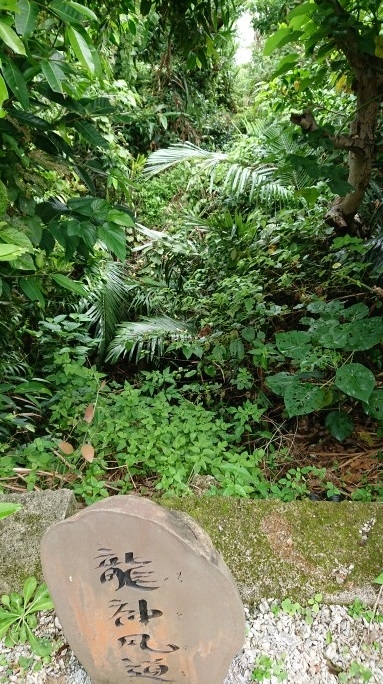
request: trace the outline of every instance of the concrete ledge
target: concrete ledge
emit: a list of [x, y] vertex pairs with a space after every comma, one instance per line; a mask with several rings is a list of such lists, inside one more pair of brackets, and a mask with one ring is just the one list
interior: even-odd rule
[[[383, 503], [321, 502], [304, 501], [288, 503], [271, 500], [259, 501], [208, 496], [164, 499], [157, 500], [161, 505], [190, 514], [209, 535], [233, 574], [243, 600], [247, 604], [257, 602], [263, 597], [284, 598], [289, 597], [303, 603], [318, 593], [322, 593], [325, 602], [350, 604], [356, 597], [370, 605], [375, 602], [378, 587], [372, 582], [383, 570]], [[0, 500], [21, 503], [24, 508], [12, 516], [0, 521], [0, 594], [20, 590], [26, 577], [33, 574], [41, 582], [40, 544], [43, 534], [50, 525], [74, 514], [78, 509], [72, 492], [68, 490], [48, 491], [0, 496]], [[377, 518], [365, 545], [361, 545], [360, 527], [373, 518]]]
[[0, 496], [0, 502], [20, 503], [23, 507], [18, 512], [0, 521], [0, 594], [7, 593], [11, 591], [20, 591], [25, 580], [29, 576], [35, 576], [39, 581], [43, 581], [40, 558], [40, 543], [43, 535], [50, 525], [65, 519], [76, 512], [76, 504], [73, 492], [63, 489], [54, 491], [30, 492]]
[[[372, 582], [383, 570], [383, 503], [323, 502], [304, 501], [285, 503], [274, 500], [249, 500], [218, 497], [191, 497], [182, 499], [163, 499], [161, 504], [189, 513], [206, 531], [230, 568], [245, 604], [256, 602], [264, 597], [283, 598], [290, 597], [302, 603], [318, 592], [323, 594], [325, 602], [350, 604], [356, 597], [366, 603], [373, 604], [379, 587]], [[365, 545], [361, 545], [360, 527], [372, 518], [376, 520]]]

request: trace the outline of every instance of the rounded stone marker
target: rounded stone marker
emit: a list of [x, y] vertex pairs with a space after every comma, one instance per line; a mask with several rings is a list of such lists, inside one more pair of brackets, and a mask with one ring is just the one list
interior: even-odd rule
[[43, 572], [65, 635], [72, 649], [92, 679], [92, 684], [160, 684], [165, 681], [174, 684], [222, 684], [232, 661], [243, 645], [245, 634], [245, 626], [242, 602], [229, 570], [207, 535], [190, 516], [165, 509], [149, 500], [136, 496], [115, 496], [94, 504], [72, 517], [49, 528], [42, 541], [42, 562]]

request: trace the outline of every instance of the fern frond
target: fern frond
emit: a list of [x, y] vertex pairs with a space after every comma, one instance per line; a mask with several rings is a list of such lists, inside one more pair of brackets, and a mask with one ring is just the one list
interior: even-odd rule
[[133, 360], [137, 363], [144, 355], [152, 361], [155, 357], [159, 358], [163, 355], [166, 342], [187, 339], [191, 339], [193, 335], [193, 329], [191, 325], [183, 321], [176, 320], [166, 316], [147, 318], [143, 317], [140, 321], [134, 322], [124, 322], [118, 326], [118, 331], [116, 336], [109, 346], [106, 361], [114, 363], [128, 354], [129, 360]]

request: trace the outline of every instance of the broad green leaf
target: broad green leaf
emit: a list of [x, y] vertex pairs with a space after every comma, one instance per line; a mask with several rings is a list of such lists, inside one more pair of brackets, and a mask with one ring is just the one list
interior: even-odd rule
[[373, 374], [368, 368], [361, 364], [357, 363], [349, 363], [337, 369], [335, 379], [334, 381], [336, 386], [347, 395], [365, 402], [368, 402], [375, 385], [375, 379]]
[[285, 372], [280, 372], [272, 376], [266, 377], [266, 384], [273, 392], [279, 396], [284, 396], [286, 390], [288, 386], [296, 381], [295, 376], [289, 373]]
[[344, 304], [336, 300], [333, 300], [329, 302], [322, 300], [316, 300], [307, 305], [307, 310], [313, 313], [321, 314], [322, 317], [327, 318], [331, 318], [341, 316], [344, 309]]
[[72, 220], [66, 223], [68, 236], [78, 235], [85, 243], [89, 249], [92, 249], [94, 245], [97, 240], [97, 230], [96, 226], [92, 223], [87, 222], [83, 221], [81, 222], [77, 220]]
[[20, 288], [27, 298], [33, 301], [38, 301], [43, 309], [45, 306], [45, 301], [40, 285], [40, 279], [34, 276], [28, 277], [21, 277], [19, 280], [19, 284]]
[[14, 30], [4, 22], [0, 21], [0, 37], [4, 42], [13, 52], [17, 54], [26, 55], [25, 48], [22, 42]]
[[78, 120], [73, 123], [73, 128], [89, 143], [93, 146], [97, 147], [101, 147], [104, 149], [108, 149], [109, 145], [105, 138], [103, 138], [94, 126], [88, 122]]
[[300, 4], [299, 4], [292, 10], [287, 14], [286, 21], [290, 21], [293, 17], [298, 16], [304, 14], [311, 14], [312, 11], [316, 9], [316, 4], [313, 2], [304, 2]]
[[95, 75], [97, 69], [92, 51], [90, 47], [90, 41], [85, 32], [80, 32], [79, 28], [75, 29], [72, 27], [68, 27], [66, 31], [69, 42], [74, 53], [80, 63], [85, 69], [89, 71], [91, 75]]
[[10, 503], [4, 502], [0, 502], [0, 519], [2, 519], [16, 512], [22, 508], [21, 504]]
[[8, 92], [5, 81], [4, 80], [2, 76], [0, 74], [0, 111], [4, 102], [4, 101], [8, 99]]
[[29, 252], [33, 252], [33, 246], [29, 238], [22, 231], [17, 229], [12, 226], [7, 226], [0, 229], [0, 239], [8, 244], [14, 244], [20, 247], [24, 248], [24, 250]]
[[378, 422], [383, 422], [383, 389], [374, 389], [369, 398], [367, 407], [366, 408], [367, 413], [374, 419], [380, 421]]
[[108, 213], [107, 219], [113, 223], [123, 226], [128, 227], [134, 227], [135, 223], [131, 216], [125, 212], [119, 211], [115, 209], [111, 209]]
[[51, 60], [43, 60], [41, 63], [41, 68], [44, 75], [51, 89], [55, 92], [59, 93], [64, 94], [62, 86], [62, 81], [64, 81], [66, 77], [65, 73], [63, 72], [58, 63]]
[[334, 321], [334, 323], [328, 322], [328, 329], [324, 333], [319, 336], [318, 341], [320, 345], [327, 349], [344, 349], [347, 341], [347, 330], [346, 325], [338, 325], [338, 321]]
[[12, 261], [18, 258], [23, 254], [25, 250], [17, 245], [11, 244], [0, 244], [0, 261]]
[[276, 344], [278, 349], [283, 355], [294, 358], [300, 358], [308, 352], [311, 341], [311, 334], [306, 331], [293, 331], [285, 333], [277, 333], [275, 336]]
[[33, 595], [37, 587], [37, 582], [36, 578], [32, 576], [33, 577], [28, 577], [24, 583], [23, 587], [23, 591], [24, 605], [25, 605], [29, 602]]
[[267, 56], [271, 54], [275, 49], [280, 48], [290, 42], [294, 42], [298, 40], [302, 34], [302, 31], [294, 31], [290, 29], [292, 28], [286, 26], [279, 29], [267, 39], [265, 45], [264, 50], [264, 54]]
[[247, 342], [251, 342], [255, 339], [256, 333], [255, 329], [252, 327], [244, 327], [241, 331], [241, 335]]
[[88, 293], [82, 284], [77, 281], [75, 281], [68, 277], [62, 274], [52, 274], [52, 278], [58, 285], [75, 293], [81, 296], [86, 296]]
[[383, 573], [382, 573], [376, 577], [373, 581], [378, 584], [383, 585]]
[[322, 408], [329, 404], [329, 394], [322, 388], [309, 383], [302, 383], [296, 381], [287, 385], [284, 395], [285, 406], [289, 416], [290, 417], [309, 414]]
[[359, 302], [345, 309], [342, 313], [342, 317], [345, 321], [349, 321], [351, 322], [357, 320], [365, 319], [369, 313], [369, 309], [367, 305], [363, 303]]
[[296, 65], [299, 59], [299, 53], [294, 52], [287, 55], [280, 60], [276, 69], [273, 73], [273, 77], [279, 76], [295, 68]]
[[14, 12], [16, 9], [16, 0], [1, 0], [0, 6], [1, 10], [6, 11]]
[[[52, 652], [53, 646], [52, 642], [45, 638], [39, 638], [35, 635], [31, 629], [27, 628], [28, 632], [27, 636], [27, 640], [31, 647], [33, 653], [42, 658], [49, 656]], [[50, 608], [44, 608], [41, 610], [50, 610], [53, 606], [53, 602]]]
[[16, 258], [13, 262], [13, 268], [23, 270], [31, 271], [35, 271], [36, 269], [35, 263], [33, 258], [31, 254], [24, 251], [24, 253]]
[[4, 78], [7, 84], [21, 104], [24, 110], [29, 110], [29, 96], [26, 82], [21, 72], [12, 60], [8, 59], [3, 62], [2, 70]]
[[346, 412], [342, 411], [331, 411], [326, 417], [325, 424], [331, 435], [341, 442], [346, 438], [351, 435], [354, 429], [354, 424], [352, 418]]
[[347, 351], [361, 351], [370, 349], [378, 344], [381, 340], [383, 336], [383, 321], [382, 317], [373, 317], [368, 319], [357, 320], [344, 326], [345, 328], [347, 325], [347, 340], [344, 349]]
[[307, 187], [309, 188], [304, 188], [300, 190], [296, 190], [293, 195], [297, 197], [302, 197], [307, 203], [309, 207], [314, 206], [318, 199], [321, 193], [320, 189], [313, 187]]
[[103, 242], [108, 249], [117, 256], [117, 258], [124, 262], [126, 258], [126, 238], [124, 229], [116, 226], [116, 225], [104, 223], [98, 230], [98, 239]]
[[7, 613], [7, 615], [3, 617], [2, 618], [0, 614], [0, 639], [2, 639], [5, 635], [12, 624], [17, 620], [19, 616], [17, 614]]
[[25, 39], [31, 37], [35, 30], [37, 23], [37, 19], [39, 11], [38, 5], [32, 0], [18, 0], [16, 7], [15, 18], [15, 25], [17, 33]]
[[84, 15], [90, 19], [94, 21], [98, 21], [98, 17], [97, 16], [91, 9], [72, 0], [70, 0], [67, 4], [74, 8], [79, 13]]
[[69, 3], [68, 3], [63, 0], [53, 0], [48, 6], [50, 10], [67, 24], [79, 24], [83, 19], [82, 15]]

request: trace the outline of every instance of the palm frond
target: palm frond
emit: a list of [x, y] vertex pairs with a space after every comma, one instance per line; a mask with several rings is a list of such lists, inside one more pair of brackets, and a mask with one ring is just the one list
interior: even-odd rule
[[144, 173], [147, 176], [154, 176], [166, 170], [179, 163], [194, 160], [205, 161], [210, 164], [213, 156], [220, 157], [227, 157], [222, 153], [213, 153], [197, 146], [190, 142], [175, 144], [167, 148], [156, 150], [149, 156], [145, 166]]
[[99, 357], [103, 358], [106, 347], [115, 334], [116, 327], [124, 318], [132, 297], [132, 292], [138, 285], [129, 280], [125, 264], [112, 261], [104, 261], [99, 264], [93, 273], [88, 274], [89, 287], [89, 295], [81, 301], [81, 308], [90, 319], [95, 328], [95, 335], [99, 340]]
[[240, 161], [233, 161], [228, 154], [220, 152], [210, 152], [190, 143], [173, 145], [168, 148], [156, 151], [148, 157], [146, 175], [154, 175], [161, 172], [172, 165], [180, 163], [186, 160], [194, 161], [200, 175], [205, 174], [210, 176], [210, 193], [216, 187], [221, 187], [222, 191], [233, 197], [238, 198], [247, 193], [250, 201], [254, 199], [269, 201], [278, 201], [283, 203], [292, 198], [293, 194], [291, 188], [285, 186], [282, 181], [276, 177], [277, 164], [268, 162], [250, 165]]
[[119, 359], [128, 355], [128, 359], [137, 362], [144, 356], [152, 361], [156, 358], [163, 356], [166, 343], [173, 342], [177, 340], [190, 339], [193, 337], [193, 326], [183, 321], [173, 319], [167, 316], [161, 316], [151, 318], [143, 317], [140, 321], [134, 322], [125, 322], [118, 325], [118, 331], [116, 336], [109, 346], [106, 360], [112, 363], [116, 363]]

